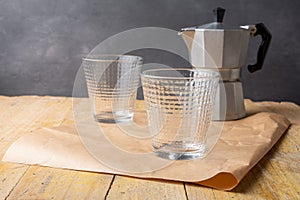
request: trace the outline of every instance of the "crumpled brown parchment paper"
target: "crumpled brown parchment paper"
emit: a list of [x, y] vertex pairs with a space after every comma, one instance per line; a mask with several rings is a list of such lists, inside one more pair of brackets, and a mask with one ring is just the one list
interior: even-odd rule
[[[82, 143], [78, 135], [74, 126], [64, 126], [53, 128], [42, 128], [31, 133], [25, 135], [12, 144], [7, 151], [2, 160], [8, 162], [14, 162], [28, 164], [33, 164], [61, 168], [98, 172], [125, 175], [142, 178], [161, 179], [191, 182], [223, 190], [230, 190], [237, 186], [240, 181], [247, 173], [272, 147], [282, 135], [289, 126], [290, 122], [282, 115], [268, 112], [264, 112], [255, 114], [254, 109], [252, 115], [240, 120], [225, 122], [221, 134], [220, 138], [210, 153], [203, 159], [176, 161], [169, 165], [161, 169], [150, 172], [142, 173], [128, 173], [116, 170], [109, 167], [96, 160], [86, 149]], [[119, 142], [136, 151], [144, 151], [146, 147], [142, 143], [138, 146], [134, 143], [127, 141], [126, 137], [119, 137], [115, 137], [117, 143], [119, 138]], [[112, 127], [113, 134], [118, 134], [116, 127]], [[142, 121], [146, 121], [146, 118], [140, 119]], [[110, 127], [115, 125], [106, 125]]]

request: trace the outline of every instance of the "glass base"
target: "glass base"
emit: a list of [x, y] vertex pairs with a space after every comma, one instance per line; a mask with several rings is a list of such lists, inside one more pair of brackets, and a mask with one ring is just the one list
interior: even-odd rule
[[[201, 144], [202, 145], [192, 145], [193, 148], [191, 148], [191, 144], [189, 145], [183, 142], [181, 142], [175, 141], [177, 142], [167, 144], [159, 148], [157, 148], [153, 147], [154, 151], [155, 154], [160, 157], [165, 159], [176, 160], [186, 160], [204, 158], [206, 154], [206, 152], [205, 145]], [[181, 145], [178, 144], [182, 143], [181, 144]]]
[[124, 114], [119, 112], [106, 112], [104, 113], [103, 113], [95, 115], [94, 116], [95, 121], [103, 123], [122, 123], [132, 121], [133, 117], [133, 113], [128, 113]]

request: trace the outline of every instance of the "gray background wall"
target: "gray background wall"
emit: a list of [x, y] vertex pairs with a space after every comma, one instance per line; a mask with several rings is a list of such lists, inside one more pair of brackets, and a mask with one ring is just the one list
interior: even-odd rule
[[[251, 74], [245, 69], [242, 73], [242, 78], [245, 96], [254, 100], [292, 101], [300, 104], [299, 84], [300, 80], [300, 56], [299, 35], [300, 19], [299, 15], [300, 7], [300, 0], [283, 1], [275, 0], [229, 0], [225, 1], [215, 0], [159, 0], [113, 0], [109, 1], [97, 0], [0, 0], [0, 95], [50, 95], [71, 96], [74, 78], [81, 63], [81, 57], [94, 48], [98, 43], [115, 34], [132, 28], [152, 26], [157, 27], [163, 27], [178, 30], [182, 27], [204, 24], [212, 21], [211, 11], [214, 7], [221, 6], [227, 9], [225, 20], [228, 24], [235, 24], [240, 25], [264, 22], [273, 34], [273, 38], [265, 64], [261, 71]], [[177, 61], [169, 53], [152, 50], [134, 52], [144, 57], [146, 62], [156, 62], [177, 66], [181, 63]], [[257, 45], [261, 42], [259, 38], [255, 38], [250, 44], [247, 63], [255, 63]]]

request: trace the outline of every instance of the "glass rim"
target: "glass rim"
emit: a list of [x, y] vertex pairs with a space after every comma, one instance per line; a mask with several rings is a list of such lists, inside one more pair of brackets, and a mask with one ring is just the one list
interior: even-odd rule
[[[143, 58], [140, 56], [133, 55], [115, 54], [99, 54], [97, 55], [89, 55], [85, 57], [82, 57], [82, 61], [102, 62], [112, 62], [116, 61], [125, 62], [131, 62], [131, 60], [126, 60], [126, 58], [129, 58], [137, 60], [141, 62], [143, 61]], [[115, 58], [122, 58], [119, 60], [113, 58]], [[108, 59], [105, 59], [106, 58]]]
[[229, 67], [231, 68], [227, 67], [225, 68], [217, 67], [195, 67], [191, 69], [207, 70], [222, 71], [235, 70], [239, 70], [242, 68], [240, 67]]
[[[141, 75], [142, 77], [156, 79], [177, 79], [181, 80], [185, 79], [209, 79], [220, 78], [220, 75], [217, 68], [211, 69], [204, 69], [206, 68], [198, 69], [180, 68], [171, 68], [169, 69], [162, 68], [158, 69], [152, 69], [143, 71]], [[201, 72], [205, 72], [210, 75], [208, 76], [195, 76], [197, 77], [189, 76], [188, 77], [182, 76], [171, 76], [153, 75], [148, 74], [146, 73], [155, 72], [159, 72], [161, 71], [182, 71], [197, 72], [197, 71]]]

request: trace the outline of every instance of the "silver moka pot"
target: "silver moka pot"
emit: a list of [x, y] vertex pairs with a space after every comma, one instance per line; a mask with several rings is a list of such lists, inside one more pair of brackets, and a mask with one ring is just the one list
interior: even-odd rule
[[189, 50], [189, 57], [191, 65], [195, 68], [203, 68], [215, 70], [219, 70], [222, 78], [220, 86], [218, 91], [214, 108], [213, 120], [232, 120], [241, 118], [245, 116], [245, 110], [242, 84], [240, 81], [240, 70], [245, 64], [247, 54], [248, 44], [250, 36], [255, 36], [260, 35], [262, 40], [258, 50], [256, 64], [252, 65], [248, 65], [248, 69], [251, 73], [261, 69], [272, 37], [265, 25], [261, 23], [254, 25], [250, 25], [235, 27], [227, 27], [222, 23], [225, 12], [225, 10], [221, 8], [214, 9], [215, 22], [199, 26], [184, 28], [182, 28], [180, 32]]

